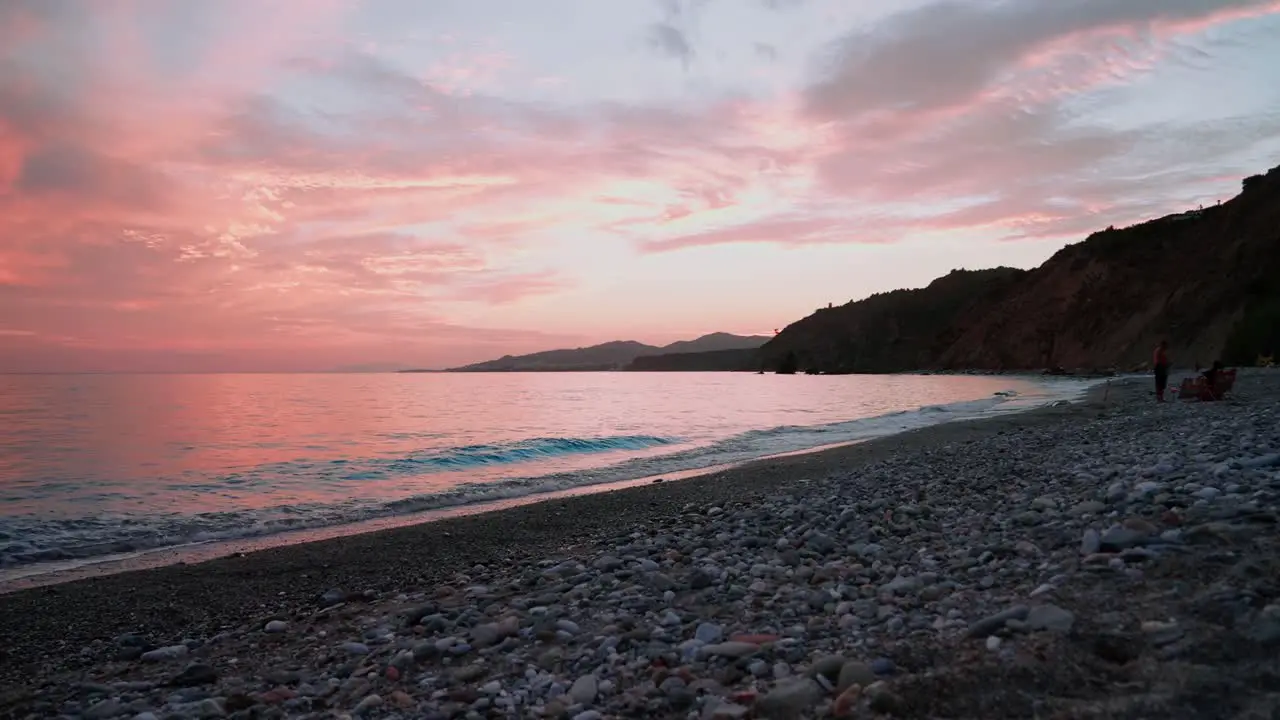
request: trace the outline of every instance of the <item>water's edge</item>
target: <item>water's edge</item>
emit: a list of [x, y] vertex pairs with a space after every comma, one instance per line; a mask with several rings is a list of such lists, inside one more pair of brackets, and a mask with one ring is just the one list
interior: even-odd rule
[[[525, 478], [454, 488], [449, 492], [385, 502], [372, 506], [365, 515], [301, 526], [252, 529], [239, 528], [225, 535], [209, 533], [202, 537], [117, 552], [104, 552], [0, 567], [0, 593], [94, 576], [184, 562], [196, 562], [283, 545], [291, 545], [497, 510], [578, 495], [616, 490], [660, 481], [673, 481], [704, 476], [753, 462], [822, 451], [913, 430], [952, 422], [1026, 411], [1084, 394], [1093, 383], [1082, 382], [1059, 386], [1059, 392], [1036, 398], [1020, 398], [1015, 394], [906, 411], [819, 426], [750, 431], [747, 435], [785, 435], [793, 447], [784, 446], [765, 454], [752, 453], [750, 448], [732, 448], [742, 435], [722, 442], [721, 453], [707, 453], [704, 448], [663, 456], [629, 461], [592, 471]], [[721, 461], [708, 464], [713, 457]]]

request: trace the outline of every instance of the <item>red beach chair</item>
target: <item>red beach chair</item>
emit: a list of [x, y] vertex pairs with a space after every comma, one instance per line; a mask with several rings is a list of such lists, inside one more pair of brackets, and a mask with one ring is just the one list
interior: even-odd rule
[[1184, 379], [1179, 391], [1179, 399], [1189, 399], [1193, 398], [1203, 401], [1215, 401], [1222, 400], [1228, 392], [1232, 390], [1236, 377], [1236, 369], [1220, 370], [1211, 388], [1203, 376]]
[[1178, 398], [1183, 400], [1199, 398], [1204, 387], [1204, 378], [1201, 376], [1183, 378], [1179, 391]]

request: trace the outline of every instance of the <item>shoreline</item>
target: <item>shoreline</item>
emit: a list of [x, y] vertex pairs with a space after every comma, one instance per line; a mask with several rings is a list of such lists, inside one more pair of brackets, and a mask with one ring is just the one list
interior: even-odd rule
[[[193, 626], [211, 634], [247, 615], [266, 615], [309, 602], [329, 589], [389, 591], [397, 585], [430, 582], [475, 564], [528, 562], [536, 558], [567, 552], [585, 542], [679, 513], [685, 505], [748, 498], [767, 492], [777, 492], [815, 477], [905, 451], [916, 451], [955, 442], [965, 442], [1098, 409], [1094, 387], [1082, 403], [1033, 408], [1020, 412], [947, 422], [831, 448], [751, 461], [723, 470], [671, 482], [637, 484], [632, 487], [535, 501], [517, 506], [295, 544], [278, 545], [189, 564], [180, 562], [22, 588], [0, 594], [0, 635], [40, 655], [54, 655], [75, 645], [148, 627], [161, 631]], [[139, 587], [151, 587], [179, 598], [201, 597], [201, 604], [170, 615], [171, 605], [161, 597], [134, 591]], [[17, 652], [0, 657], [0, 683], [16, 673], [8, 658], [29, 653]]]
[[886, 716], [1021, 719], [1273, 717], [1279, 714], [1280, 578], [1280, 372], [1244, 373], [1227, 402], [1155, 404], [1147, 383], [1134, 380], [1097, 387], [1081, 402], [921, 429], [831, 450], [769, 461], [677, 483], [642, 486], [190, 565], [161, 568], [0, 595], [0, 716], [190, 720], [225, 717], [464, 718], [797, 718]]
[[[822, 452], [920, 429], [887, 430], [882, 433], [805, 448], [783, 451], [745, 460], [650, 474], [638, 477], [579, 485], [509, 497], [448, 505], [401, 514], [379, 515], [349, 522], [300, 528], [265, 534], [223, 538], [146, 548], [140, 550], [0, 568], [0, 596], [22, 590], [182, 563], [191, 564], [279, 547], [316, 542], [461, 517], [505, 510], [530, 504], [617, 490], [653, 483], [679, 482], [797, 455]], [[1092, 387], [1102, 384], [1105, 378], [1075, 379], [1079, 383], [1067, 392], [1061, 388], [1041, 405], [1086, 397]], [[1001, 410], [997, 404], [989, 415], [963, 416], [937, 424], [969, 421], [1035, 411], [1040, 405]], [[874, 421], [897, 417], [899, 412], [882, 416], [856, 418], [847, 422]], [[1041, 379], [1028, 375], [1025, 380]]]

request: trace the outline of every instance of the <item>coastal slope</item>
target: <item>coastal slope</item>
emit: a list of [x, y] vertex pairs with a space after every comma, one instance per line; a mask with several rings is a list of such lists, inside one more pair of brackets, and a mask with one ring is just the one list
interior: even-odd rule
[[1208, 365], [1218, 358], [1232, 364], [1253, 364], [1257, 355], [1280, 351], [1280, 167], [1245, 180], [1242, 194], [1220, 205], [1193, 210], [1122, 229], [1106, 229], [1065, 248], [1020, 279], [994, 303], [971, 308], [956, 321], [958, 336], [931, 364], [941, 368], [1134, 367], [1149, 361], [1151, 350], [1161, 339], [1168, 339], [1174, 359], [1183, 366]]
[[1002, 267], [977, 271], [956, 270], [922, 288], [881, 293], [841, 306], [821, 309], [809, 316], [786, 327], [759, 351], [760, 364], [769, 368], [777, 368], [789, 354], [795, 354], [801, 369], [826, 373], [885, 373], [932, 367], [960, 333], [959, 319], [967, 314], [977, 314], [999, 302], [1026, 273], [1019, 269]]
[[884, 372], [938, 369], [1030, 370], [1054, 367], [1077, 369], [1140, 367], [1160, 339], [1168, 339], [1175, 362], [1185, 367], [1221, 359], [1231, 364], [1252, 365], [1258, 356], [1280, 352], [1280, 167], [1244, 180], [1241, 194], [1217, 206], [1195, 209], [1121, 229], [1107, 228], [1061, 250], [1040, 266], [1027, 272], [1006, 268], [973, 272], [956, 271], [918, 290], [900, 290], [821, 310], [790, 325], [760, 350], [760, 363], [772, 369], [793, 353], [802, 370], [826, 372]]

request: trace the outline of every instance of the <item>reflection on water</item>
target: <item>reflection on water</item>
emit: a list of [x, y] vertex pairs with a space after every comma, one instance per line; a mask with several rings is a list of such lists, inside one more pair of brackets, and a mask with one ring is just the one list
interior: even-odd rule
[[[873, 424], [846, 424], [850, 420], [977, 400], [950, 410], [979, 413], [1004, 401], [996, 392], [1013, 391], [1020, 397], [1043, 397], [1048, 390], [1036, 380], [1005, 377], [905, 376], [790, 377], [747, 374], [550, 373], [542, 374], [200, 375], [50, 375], [0, 376], [0, 563], [32, 562], [218, 536], [259, 535], [293, 527], [342, 523], [382, 514], [524, 494], [707, 465], [836, 442], [866, 434]], [[879, 421], [878, 432], [935, 421], [925, 413]]]

